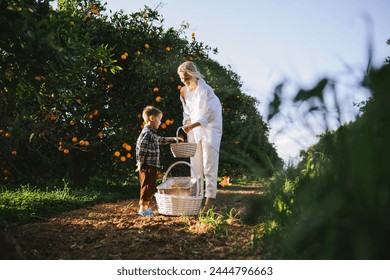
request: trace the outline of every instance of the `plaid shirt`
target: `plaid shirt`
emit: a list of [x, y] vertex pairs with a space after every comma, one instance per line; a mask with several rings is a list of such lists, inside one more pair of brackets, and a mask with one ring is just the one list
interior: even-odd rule
[[160, 152], [159, 145], [172, 143], [176, 142], [176, 137], [162, 137], [157, 135], [157, 130], [148, 125], [143, 128], [137, 140], [136, 147], [136, 157], [137, 163], [146, 164], [152, 166], [160, 167], [160, 160], [159, 162]]

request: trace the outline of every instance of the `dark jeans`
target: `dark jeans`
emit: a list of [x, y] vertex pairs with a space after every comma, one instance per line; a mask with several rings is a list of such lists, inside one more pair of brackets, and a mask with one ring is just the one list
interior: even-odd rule
[[140, 198], [139, 205], [149, 205], [149, 204], [153, 197], [156, 191], [157, 169], [157, 167], [144, 164], [143, 163], [139, 172], [140, 188]]

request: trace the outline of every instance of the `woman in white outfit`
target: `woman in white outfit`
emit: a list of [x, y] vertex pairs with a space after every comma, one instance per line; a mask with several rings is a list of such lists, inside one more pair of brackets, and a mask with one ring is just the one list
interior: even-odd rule
[[180, 98], [183, 106], [183, 129], [187, 134], [188, 142], [195, 142], [198, 144], [195, 156], [191, 158], [191, 164], [195, 169], [198, 175], [203, 176], [206, 184], [205, 195], [206, 199], [204, 211], [208, 209], [212, 206], [217, 193], [217, 183], [219, 154], [222, 132], [222, 107], [219, 99], [215, 94], [212, 88], [203, 80], [203, 76], [198, 70], [196, 66], [193, 62], [188, 61], [181, 64], [178, 68], [178, 74], [182, 82], [186, 86], [181, 88], [181, 94]]

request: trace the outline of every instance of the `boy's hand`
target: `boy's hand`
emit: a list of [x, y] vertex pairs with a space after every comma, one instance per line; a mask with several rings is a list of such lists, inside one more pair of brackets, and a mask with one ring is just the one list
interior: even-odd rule
[[141, 169], [141, 163], [139, 163], [141, 162], [137, 163], [137, 167], [135, 171], [135, 172], [139, 172]]

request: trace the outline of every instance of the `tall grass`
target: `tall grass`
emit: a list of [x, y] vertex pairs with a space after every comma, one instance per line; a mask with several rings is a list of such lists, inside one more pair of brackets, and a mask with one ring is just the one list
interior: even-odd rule
[[[390, 112], [387, 107], [390, 102], [390, 64], [378, 69], [371, 69], [360, 85], [371, 91], [372, 97], [361, 107], [361, 115], [353, 122], [343, 125], [334, 131], [328, 131], [320, 136], [319, 142], [303, 153], [301, 162], [295, 166], [290, 166], [278, 173], [262, 201], [257, 201], [257, 213], [264, 225], [264, 234], [260, 240], [264, 250], [273, 252], [268, 258], [293, 259], [390, 259], [390, 235], [390, 175], [389, 171], [390, 149]], [[308, 112], [319, 110], [326, 116], [328, 112], [325, 106], [318, 106], [318, 102], [324, 99], [324, 79], [312, 91], [298, 92], [295, 102], [308, 102]], [[311, 107], [313, 99], [316, 99], [315, 108]]]

